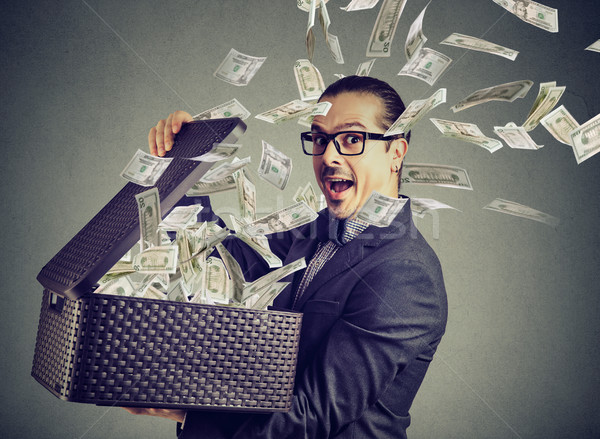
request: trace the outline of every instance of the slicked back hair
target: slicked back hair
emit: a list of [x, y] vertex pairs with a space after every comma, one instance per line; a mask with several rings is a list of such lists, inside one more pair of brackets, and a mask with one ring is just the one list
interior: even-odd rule
[[[320, 97], [319, 101], [326, 97], [332, 97], [345, 93], [360, 93], [369, 94], [379, 98], [383, 105], [383, 110], [380, 123], [382, 129], [387, 130], [405, 110], [405, 106], [401, 98], [394, 88], [386, 82], [372, 77], [352, 75], [342, 78], [331, 84], [327, 87]], [[398, 174], [398, 190], [400, 190], [401, 174], [403, 165]], [[410, 132], [403, 134], [408, 144], [410, 139]], [[391, 143], [387, 143], [387, 149], [388, 151]]]

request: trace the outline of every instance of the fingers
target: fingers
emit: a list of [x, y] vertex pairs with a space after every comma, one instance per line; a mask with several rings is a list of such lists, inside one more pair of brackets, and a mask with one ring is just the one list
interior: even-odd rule
[[185, 411], [181, 410], [161, 409], [152, 408], [130, 407], [123, 407], [126, 411], [132, 414], [137, 415], [145, 415], [165, 418], [173, 420], [178, 422], [182, 422], [185, 416]]
[[159, 156], [164, 156], [166, 152], [171, 150], [173, 146], [175, 134], [179, 132], [183, 123], [192, 121], [193, 117], [189, 113], [182, 111], [176, 111], [175, 113], [171, 113], [167, 118], [159, 120], [156, 126], [151, 128], [148, 135], [148, 140], [149, 150], [152, 155]]

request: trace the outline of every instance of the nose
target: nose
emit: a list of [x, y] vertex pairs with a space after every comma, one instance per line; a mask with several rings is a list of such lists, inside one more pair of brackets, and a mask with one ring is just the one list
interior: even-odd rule
[[342, 159], [335, 144], [335, 139], [331, 139], [329, 143], [328, 143], [322, 156], [323, 163], [329, 166], [334, 165], [340, 165]]

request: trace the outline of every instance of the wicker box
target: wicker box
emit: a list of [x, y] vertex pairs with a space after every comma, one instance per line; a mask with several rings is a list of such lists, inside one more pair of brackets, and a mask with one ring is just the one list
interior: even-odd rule
[[[32, 370], [32, 376], [56, 396], [69, 401], [107, 405], [167, 408], [212, 409], [263, 412], [288, 411], [291, 404], [302, 314], [283, 311], [260, 311], [234, 307], [207, 305], [115, 296], [93, 293], [95, 283], [140, 238], [135, 195], [147, 189], [132, 183], [128, 183], [41, 271], [38, 278], [44, 289]], [[184, 159], [201, 155], [218, 142], [233, 142], [244, 128], [243, 123], [236, 118], [196, 122], [184, 126], [171, 153], [174, 159], [156, 184], [161, 198], [163, 217], [192, 185], [210, 168], [210, 164]]]

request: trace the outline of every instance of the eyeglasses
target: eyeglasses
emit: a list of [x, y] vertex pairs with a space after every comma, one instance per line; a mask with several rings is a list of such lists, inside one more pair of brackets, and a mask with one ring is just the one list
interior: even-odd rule
[[401, 135], [387, 136], [383, 134], [357, 131], [341, 131], [336, 133], [330, 134], [319, 132], [304, 132], [300, 133], [303, 150], [306, 155], [315, 156], [323, 155], [327, 147], [332, 139], [337, 152], [341, 155], [351, 156], [363, 154], [366, 139], [375, 140], [390, 141], [402, 136]]

